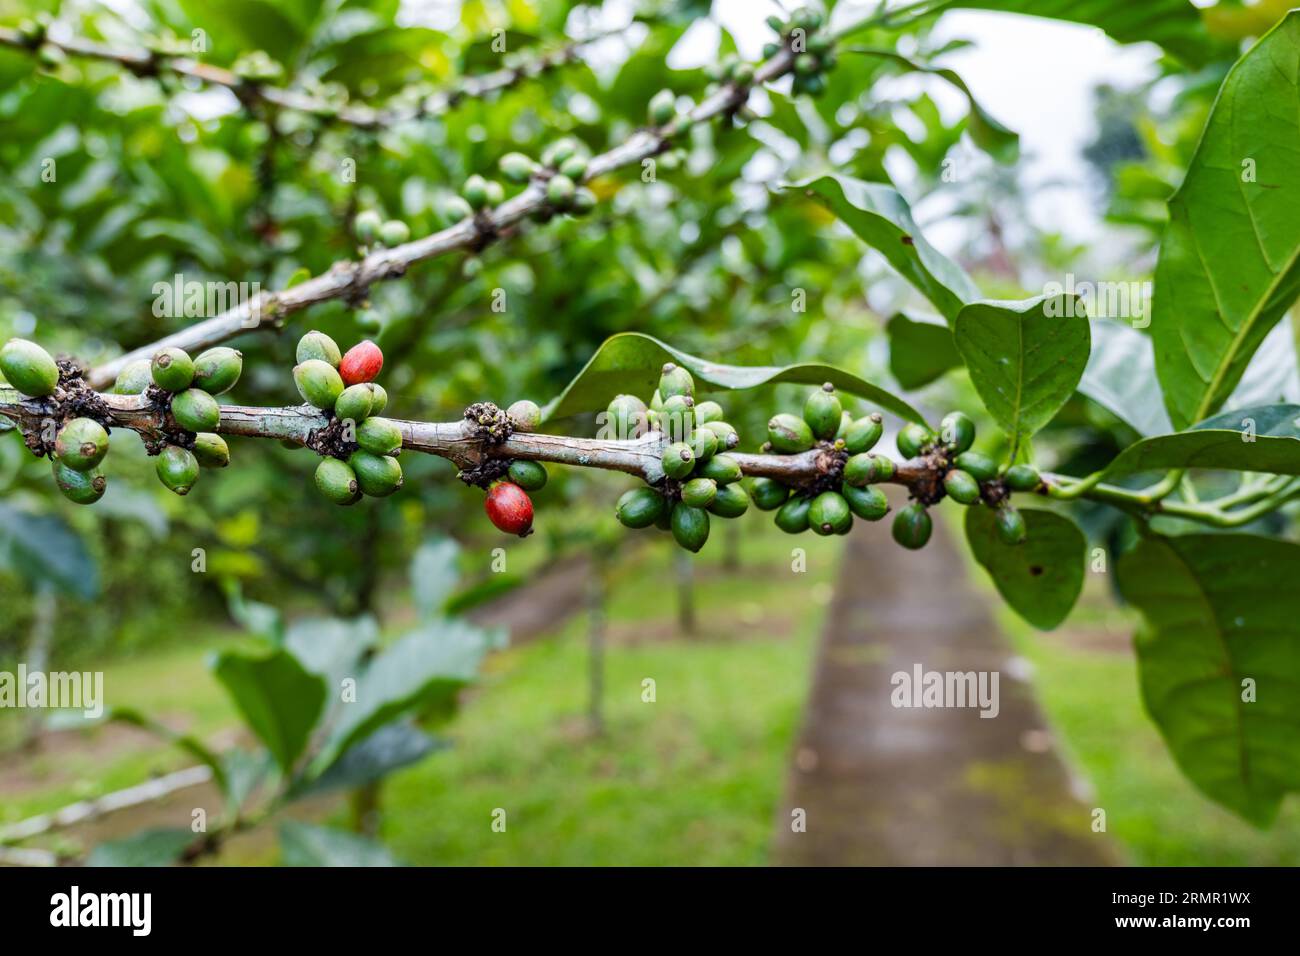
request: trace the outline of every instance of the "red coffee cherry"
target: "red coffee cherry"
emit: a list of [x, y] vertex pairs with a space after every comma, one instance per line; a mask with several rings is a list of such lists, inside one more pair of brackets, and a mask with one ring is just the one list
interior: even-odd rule
[[494, 525], [503, 532], [524, 537], [532, 533], [533, 513], [532, 503], [526, 492], [516, 484], [504, 481], [494, 482], [489, 488], [485, 504], [486, 513]]
[[342, 358], [339, 367], [339, 373], [345, 384], [349, 386], [373, 381], [383, 367], [383, 353], [373, 341], [365, 340], [352, 347]]

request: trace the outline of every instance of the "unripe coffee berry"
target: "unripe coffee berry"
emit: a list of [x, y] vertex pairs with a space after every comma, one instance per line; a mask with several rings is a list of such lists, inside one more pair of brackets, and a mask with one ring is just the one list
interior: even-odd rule
[[55, 457], [69, 468], [78, 471], [87, 471], [98, 465], [106, 455], [109, 447], [109, 437], [107, 431], [97, 422], [91, 419], [82, 417], [73, 419], [63, 426], [57, 434], [55, 442]]
[[186, 352], [178, 348], [168, 347], [157, 352], [152, 359], [151, 372], [154, 383], [160, 388], [172, 392], [178, 392], [188, 388], [193, 381], [195, 370], [193, 361]]
[[33, 397], [43, 397], [52, 394], [58, 386], [59, 374], [56, 362], [41, 346], [29, 341], [15, 338], [8, 340], [0, 350], [0, 371], [8, 383], [22, 394]]

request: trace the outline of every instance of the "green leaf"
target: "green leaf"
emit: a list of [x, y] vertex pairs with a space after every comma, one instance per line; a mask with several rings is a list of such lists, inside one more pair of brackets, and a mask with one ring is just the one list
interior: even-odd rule
[[1128, 447], [1105, 469], [1108, 476], [1172, 469], [1195, 468], [1300, 475], [1300, 405], [1262, 405], [1223, 413], [1182, 432], [1147, 438]]
[[1166, 433], [1172, 430], [1155, 373], [1155, 362], [1151, 339], [1136, 329], [1118, 322], [1098, 320], [1091, 324], [1092, 348], [1077, 390], [1126, 422], [1140, 434], [1146, 436]]
[[962, 92], [968, 100], [970, 109], [967, 128], [972, 140], [981, 148], [1002, 162], [1011, 163], [1016, 160], [1019, 149], [1019, 136], [984, 110], [960, 75], [951, 69], [924, 65], [889, 49], [866, 47], [846, 47], [844, 52], [858, 53], [886, 59], [908, 71], [928, 74], [940, 77]]
[[79, 534], [58, 514], [33, 514], [0, 502], [0, 567], [9, 568], [29, 583], [44, 582], [62, 594], [90, 600], [99, 594], [98, 567]]
[[157, 867], [175, 865], [187, 847], [196, 840], [196, 835], [187, 829], [165, 828], [144, 830], [129, 837], [98, 844], [87, 857], [86, 865], [93, 867]]
[[911, 390], [927, 385], [951, 369], [962, 365], [962, 360], [954, 341], [952, 332], [942, 320], [914, 319], [902, 313], [897, 313], [887, 323], [886, 330], [890, 345], [889, 363], [891, 372], [903, 388]]
[[1261, 342], [1300, 293], [1300, 59], [1300, 13], [1292, 12], [1236, 63], [1223, 83], [1182, 185], [1169, 202], [1170, 220], [1164, 234], [1156, 270], [1152, 325], [1157, 370], [1172, 422], [1181, 429], [1215, 412], [1231, 394]]
[[447, 600], [458, 582], [460, 575], [457, 563], [459, 547], [455, 540], [447, 537], [425, 541], [417, 550], [412, 559], [410, 572], [413, 600], [421, 619], [430, 620], [441, 615]]
[[954, 324], [955, 344], [970, 371], [972, 382], [989, 412], [1008, 434], [1014, 449], [1046, 424], [1073, 394], [1087, 363], [1090, 349], [1089, 321], [1072, 306], [1068, 296], [1042, 296], [1021, 302], [979, 302], [963, 307]]
[[289, 867], [391, 867], [399, 865], [383, 846], [368, 838], [337, 829], [312, 825], [290, 820], [280, 823], [281, 865]]
[[258, 654], [227, 650], [216, 657], [213, 666], [214, 675], [225, 686], [245, 720], [272, 755], [283, 772], [290, 773], [294, 763], [302, 752], [325, 702], [326, 688], [322, 678], [307, 671], [292, 654], [281, 647]]
[[984, 505], [966, 508], [965, 530], [973, 555], [989, 574], [1001, 595], [1020, 616], [1037, 628], [1050, 631], [1065, 620], [1076, 602], [1083, 585], [1086, 539], [1077, 525], [1067, 517], [1055, 512], [1036, 509], [1020, 509], [1027, 526], [1027, 539], [1021, 545], [1008, 545], [1001, 538], [996, 528], [994, 511]]
[[[1274, 539], [1238, 534], [1197, 534], [1171, 538], [1145, 537], [1118, 565], [1120, 590], [1146, 619], [1135, 640], [1143, 700], [1182, 771], [1206, 794], [1260, 827], [1273, 821], [1285, 792], [1300, 790], [1300, 719], [1296, 690], [1300, 685], [1300, 609], [1297, 605], [1295, 582], [1300, 576], [1300, 545]], [[1243, 700], [1246, 680], [1253, 682], [1254, 699]]]
[[412, 631], [373, 659], [366, 671], [358, 678], [355, 701], [344, 706], [340, 718], [331, 731], [313, 767], [312, 776], [318, 777], [352, 746], [384, 725], [414, 710], [438, 706], [449, 707], [457, 691], [473, 679], [490, 641], [490, 633], [458, 621], [443, 621]]
[[1038, 16], [1097, 26], [1121, 43], [1154, 42], [1192, 66], [1204, 65], [1218, 55], [1222, 48], [1212, 40], [1196, 7], [1188, 0], [1093, 0], [1084, 3], [1078, 0], [954, 0], [937, 6], [939, 10], [958, 8], [978, 9]]
[[783, 186], [784, 190], [801, 190], [828, 208], [862, 240], [875, 249], [949, 321], [953, 321], [965, 302], [980, 298], [979, 290], [962, 269], [927, 242], [914, 221], [907, 203], [897, 191], [890, 186], [837, 175], [826, 175], [815, 179]]
[[680, 351], [652, 337], [639, 333], [621, 333], [607, 339], [577, 376], [543, 410], [543, 420], [551, 420], [605, 408], [615, 394], [628, 393], [649, 396], [656, 387], [663, 364], [672, 361], [689, 369], [699, 383], [724, 389], [743, 390], [769, 384], [790, 383], [814, 385], [829, 381], [839, 390], [865, 399], [908, 420], [924, 423], [923, 415], [908, 403], [885, 390], [851, 373], [823, 364], [803, 363], [787, 366], [731, 366], [708, 361]]
[[411, 724], [403, 722], [386, 725], [346, 751], [342, 757], [316, 778], [293, 792], [294, 799], [334, 789], [353, 789], [381, 778], [399, 769], [417, 762], [443, 745]]

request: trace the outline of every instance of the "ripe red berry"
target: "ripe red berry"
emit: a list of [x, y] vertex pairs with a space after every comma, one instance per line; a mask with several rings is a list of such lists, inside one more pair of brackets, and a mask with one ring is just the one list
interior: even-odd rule
[[349, 386], [374, 381], [383, 366], [383, 353], [374, 342], [367, 340], [359, 343], [347, 351], [340, 362], [339, 373], [345, 384]]
[[489, 518], [496, 527], [504, 532], [524, 537], [532, 532], [533, 512], [532, 502], [526, 492], [516, 484], [504, 481], [499, 481], [490, 486], [485, 503], [485, 509]]

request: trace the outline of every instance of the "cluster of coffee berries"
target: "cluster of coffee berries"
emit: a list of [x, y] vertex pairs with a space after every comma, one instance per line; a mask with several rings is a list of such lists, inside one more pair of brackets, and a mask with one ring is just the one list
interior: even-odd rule
[[[533, 505], [527, 492], [540, 490], [548, 482], [548, 473], [542, 464], [533, 460], [518, 459], [510, 461], [504, 476], [488, 484], [485, 510], [491, 522], [501, 531], [522, 537], [531, 534], [534, 514]], [[535, 430], [541, 422], [541, 410], [537, 404], [529, 400], [519, 400], [509, 406], [505, 413], [512, 431], [527, 432]]]
[[300, 339], [296, 351], [297, 364], [293, 370], [295, 384], [304, 401], [330, 415], [330, 423], [323, 432], [319, 449], [323, 456], [315, 472], [315, 486], [329, 500], [340, 505], [352, 505], [364, 495], [381, 498], [397, 491], [403, 484], [402, 469], [397, 459], [402, 443], [402, 432], [395, 422], [379, 416], [389, 401], [385, 389], [373, 381], [383, 367], [383, 355], [378, 346], [368, 340], [357, 344], [343, 354], [333, 339], [321, 331], [310, 331]]
[[410, 239], [410, 230], [406, 223], [400, 220], [383, 220], [379, 213], [373, 210], [363, 210], [356, 215], [354, 222], [354, 229], [357, 240], [364, 247], [371, 247], [378, 243], [386, 247], [392, 247], [404, 244]]
[[894, 476], [894, 462], [871, 451], [883, 433], [883, 419], [877, 412], [855, 420], [844, 408], [831, 382], [809, 393], [800, 415], [782, 412], [770, 418], [765, 451], [792, 456], [817, 449], [822, 453], [826, 469], [823, 477], [810, 484], [793, 488], [771, 478], [755, 478], [749, 491], [760, 510], [775, 511], [775, 524], [786, 533], [799, 533], [810, 529], [820, 535], [846, 534], [852, 528], [854, 516], [870, 521], [880, 520], [889, 510], [888, 500], [876, 485]]
[[784, 49], [789, 49], [795, 58], [792, 65], [793, 79], [792, 93], [805, 94], [820, 96], [826, 89], [825, 74], [837, 65], [838, 59], [834, 49], [834, 39], [830, 33], [821, 31], [823, 15], [810, 7], [794, 11], [788, 20], [772, 15], [766, 22], [779, 35], [779, 41], [764, 45], [763, 54], [768, 60]]
[[706, 74], [712, 83], [705, 91], [711, 94], [717, 87], [713, 84], [729, 83], [739, 86], [747, 86], [753, 83], [755, 78], [754, 66], [733, 54], [729, 54], [716, 64], [709, 64], [706, 68]]
[[632, 529], [655, 525], [672, 533], [679, 546], [698, 553], [708, 539], [711, 515], [723, 518], [737, 518], [748, 509], [748, 499], [738, 483], [743, 475], [737, 460], [725, 453], [740, 443], [736, 429], [723, 420], [722, 406], [712, 401], [694, 401], [695, 383], [688, 369], [669, 363], [663, 366], [659, 385], [648, 406], [635, 395], [617, 395], [606, 409], [604, 428], [621, 439], [637, 438], [651, 431], [661, 432], [666, 442], [660, 458], [664, 477], [656, 486], [633, 488], [620, 497], [615, 510], [619, 522]]

